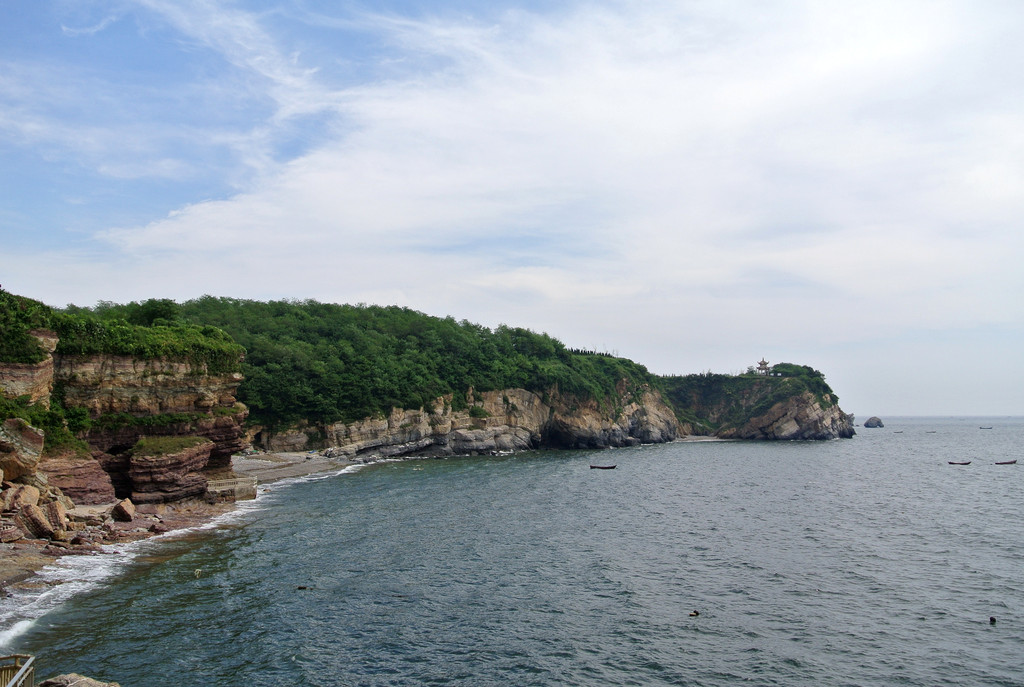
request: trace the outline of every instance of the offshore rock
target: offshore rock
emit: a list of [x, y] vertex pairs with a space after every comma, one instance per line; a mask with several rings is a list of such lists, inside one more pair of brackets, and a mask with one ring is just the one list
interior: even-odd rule
[[884, 427], [882, 420], [878, 417], [874, 416], [869, 418], [865, 421], [863, 426], [866, 428], [880, 428]]
[[763, 415], [752, 418], [739, 428], [730, 428], [717, 433], [720, 438], [751, 439], [798, 440], [821, 440], [853, 437], [854, 432], [850, 418], [826, 394], [824, 406], [811, 392], [805, 392], [775, 404]]
[[451, 408], [451, 396], [438, 398], [430, 407], [417, 410], [394, 409], [388, 416], [318, 427], [301, 426], [264, 440], [268, 449], [278, 451], [301, 451], [319, 442], [329, 448], [329, 455], [351, 459], [370, 459], [404, 455], [437, 456], [457, 454], [490, 454], [547, 447], [553, 448], [608, 447], [669, 441], [679, 436], [680, 428], [675, 416], [657, 392], [645, 388], [634, 394], [623, 387], [614, 401], [615, 413], [592, 400], [552, 392], [546, 397], [521, 389], [481, 392], [470, 391], [468, 395], [473, 400], [470, 408], [456, 411]]
[[[204, 468], [229, 467], [231, 456], [249, 447], [242, 425], [249, 410], [236, 400], [236, 391], [243, 378], [239, 372], [211, 374], [204, 365], [158, 358], [142, 359], [114, 355], [58, 356], [55, 362], [55, 377], [63, 387], [66, 406], [86, 407], [92, 419], [114, 418], [118, 421], [97, 423], [83, 438], [87, 441], [100, 468], [108, 474], [111, 486], [118, 497], [142, 498], [142, 502], [174, 500], [204, 493], [206, 480], [193, 469], [170, 470], [162, 477], [142, 474], [150, 469], [130, 456], [131, 449], [142, 436], [194, 436], [206, 438], [212, 443], [206, 453]], [[107, 498], [103, 490], [87, 498], [93, 502]], [[161, 485], [137, 488], [136, 481], [147, 483], [156, 479]], [[98, 483], [82, 486], [83, 491], [93, 492]], [[169, 482], [172, 474], [184, 480], [176, 485]], [[139, 477], [132, 477], [133, 468]], [[86, 474], [95, 474], [84, 468]]]
[[[106, 503], [133, 494], [131, 449], [141, 436], [202, 436], [213, 442], [205, 461], [209, 467], [227, 467], [232, 455], [249, 447], [242, 426], [249, 410], [236, 400], [236, 391], [243, 378], [240, 373], [211, 373], [204, 364], [158, 358], [141, 359], [115, 355], [53, 355], [59, 341], [54, 331], [32, 330], [48, 357], [38, 364], [0, 364], [0, 394], [8, 398], [28, 395], [31, 402], [48, 407], [55, 382], [62, 386], [64, 408], [84, 408], [95, 423], [86, 435], [80, 435], [92, 449], [92, 461], [82, 457], [47, 457], [40, 463], [44, 433], [17, 419], [6, 420], [0, 428], [0, 471], [7, 480], [46, 482], [47, 474], [55, 485], [83, 504]], [[190, 469], [178, 472], [184, 483], [170, 486], [163, 477], [142, 477], [142, 482], [163, 481], [147, 498], [175, 498], [174, 494], [192, 496], [205, 490], [205, 479]], [[140, 464], [135, 470], [146, 472]]]
[[115, 682], [103, 682], [74, 673], [52, 677], [41, 682], [37, 683], [37, 687], [121, 687], [119, 683]]

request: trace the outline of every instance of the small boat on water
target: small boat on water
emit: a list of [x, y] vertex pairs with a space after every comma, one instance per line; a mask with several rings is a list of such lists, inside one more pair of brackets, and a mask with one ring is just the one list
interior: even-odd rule
[[1017, 463], [1017, 459], [1013, 459], [1013, 460], [997, 462], [994, 464], [999, 465], [1012, 465]]
[[948, 461], [948, 464], [953, 465], [970, 465], [971, 461], [958, 462], [954, 461]]
[[589, 469], [597, 469], [606, 470], [615, 469], [617, 465], [595, 465], [591, 464]]
[[982, 426], [978, 428], [982, 430], [990, 430], [994, 428], [991, 426]]

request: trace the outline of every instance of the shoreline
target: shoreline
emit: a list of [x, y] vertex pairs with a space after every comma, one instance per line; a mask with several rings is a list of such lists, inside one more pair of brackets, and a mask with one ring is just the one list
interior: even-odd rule
[[[137, 505], [135, 516], [130, 522], [111, 522], [109, 515], [116, 503], [76, 506], [68, 515], [78, 521], [104, 522], [102, 534], [89, 544], [73, 546], [66, 543], [35, 539], [24, 539], [0, 545], [0, 598], [11, 597], [13, 592], [39, 590], [52, 585], [38, 573], [66, 557], [85, 557], [104, 553], [102, 547], [149, 539], [194, 529], [213, 522], [218, 517], [236, 510], [240, 502], [232, 501], [210, 503], [198, 498], [173, 503]], [[339, 470], [364, 462], [324, 457], [320, 452], [266, 452], [232, 455], [230, 468], [208, 473], [209, 479], [256, 477], [258, 488], [279, 481]], [[686, 435], [672, 440], [676, 442], [730, 441], [711, 436]]]
[[[50, 585], [38, 573], [67, 556], [88, 556], [103, 552], [101, 546], [131, 542], [195, 528], [209, 523], [218, 517], [236, 509], [239, 502], [208, 503], [198, 498], [169, 504], [139, 504], [131, 522], [105, 522], [103, 538], [90, 544], [76, 547], [46, 540], [24, 539], [0, 546], [0, 596], [9, 597], [12, 592], [44, 588]], [[327, 458], [317, 454], [282, 452], [232, 456], [231, 470], [234, 477], [256, 476], [258, 487], [283, 480], [342, 469], [355, 463]], [[68, 515], [80, 521], [93, 520], [102, 521], [117, 502], [106, 504], [77, 506]]]

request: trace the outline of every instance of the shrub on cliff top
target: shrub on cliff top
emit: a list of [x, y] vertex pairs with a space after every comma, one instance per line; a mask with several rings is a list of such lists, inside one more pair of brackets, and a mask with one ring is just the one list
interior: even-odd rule
[[49, 327], [52, 314], [52, 310], [41, 302], [8, 293], [0, 288], [0, 362], [24, 364], [33, 364], [45, 360], [47, 354], [35, 337], [29, 334], [30, 330]]
[[54, 329], [59, 337], [57, 353], [74, 355], [111, 354], [147, 359], [158, 358], [189, 362], [211, 374], [240, 372], [244, 349], [238, 345], [223, 331], [212, 326], [201, 326], [181, 321], [177, 314], [178, 306], [173, 301], [153, 300], [142, 304], [132, 303], [127, 313], [132, 319], [118, 318], [103, 319], [96, 313], [105, 313], [114, 307], [109, 305], [94, 312], [88, 309], [71, 306], [62, 311], [53, 309], [38, 301], [11, 294], [0, 289], [0, 362], [17, 363], [36, 363], [45, 359], [46, 353], [29, 331], [36, 329]]
[[236, 343], [223, 331], [211, 326], [201, 326], [185, 323], [145, 326], [131, 324], [124, 320], [101, 320], [76, 313], [56, 312], [53, 317], [53, 325], [59, 336], [58, 353], [74, 355], [94, 355], [99, 354], [120, 355], [144, 359], [164, 358], [169, 360], [186, 361], [210, 374], [240, 372], [244, 349]]
[[142, 437], [136, 442], [131, 451], [134, 456], [159, 456], [182, 452], [205, 443], [212, 443], [208, 438], [193, 436], [156, 436], [154, 437]]
[[0, 395], [0, 422], [9, 418], [18, 417], [44, 432], [44, 454], [51, 455], [71, 451], [84, 455], [89, 455], [89, 446], [73, 434], [76, 418], [75, 411], [66, 411], [58, 401], [52, 402], [49, 409], [39, 404], [29, 404], [27, 396], [9, 400]]

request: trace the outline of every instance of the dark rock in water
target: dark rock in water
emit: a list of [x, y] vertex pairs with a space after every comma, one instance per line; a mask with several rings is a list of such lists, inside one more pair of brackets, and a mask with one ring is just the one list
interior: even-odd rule
[[867, 419], [864, 423], [864, 428], [881, 428], [885, 426], [882, 421], [878, 416], [874, 416]]
[[115, 682], [101, 682], [75, 673], [71, 673], [50, 678], [42, 682], [38, 683], [38, 687], [119, 687], [119, 683]]

